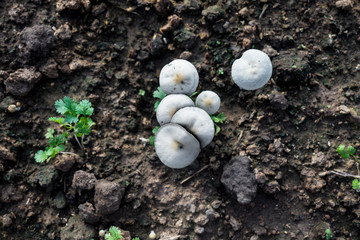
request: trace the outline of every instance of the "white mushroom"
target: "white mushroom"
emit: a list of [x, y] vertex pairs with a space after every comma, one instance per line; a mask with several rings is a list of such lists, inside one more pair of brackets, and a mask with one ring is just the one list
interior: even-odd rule
[[156, 115], [157, 121], [158, 121], [160, 125], [162, 125], [166, 123], [169, 123], [175, 112], [182, 108], [192, 106], [194, 106], [194, 102], [187, 96], [183, 94], [170, 94], [172, 95], [168, 95], [164, 98], [161, 101], [157, 108]]
[[201, 148], [203, 148], [211, 142], [213, 138], [215, 133], [215, 129], [214, 124], [212, 120], [206, 111], [200, 108], [196, 107], [186, 107], [181, 109], [176, 112], [170, 122], [179, 124], [184, 127], [197, 138], [200, 142]]
[[198, 107], [204, 110], [210, 115], [214, 114], [215, 113], [219, 110], [221, 101], [220, 98], [215, 92], [207, 90], [200, 93], [197, 97], [195, 103], [196, 107]]
[[200, 152], [200, 145], [198, 140], [190, 133], [183, 127], [177, 124], [172, 123], [168, 123], [160, 127], [156, 134], [155, 139], [155, 150], [161, 162], [162, 162], [167, 166], [173, 168], [183, 168], [191, 164], [197, 157]]
[[162, 90], [167, 94], [182, 93], [188, 95], [188, 96], [195, 92], [199, 82], [199, 76], [197, 71], [194, 65], [186, 60], [180, 59], [176, 59], [171, 62], [163, 67], [160, 73], [159, 79], [159, 83]]
[[271, 77], [272, 73], [272, 64], [270, 59], [267, 54], [259, 50], [253, 49], [245, 51], [240, 59], [235, 60], [232, 66], [231, 72], [232, 78], [237, 85], [241, 88], [247, 90], [255, 90], [260, 88], [268, 82]]

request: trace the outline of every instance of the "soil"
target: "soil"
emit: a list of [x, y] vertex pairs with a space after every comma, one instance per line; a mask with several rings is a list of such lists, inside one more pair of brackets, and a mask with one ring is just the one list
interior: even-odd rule
[[[338, 144], [351, 145], [359, 149], [359, 127], [360, 51], [360, 3], [355, 0], [286, 1], [272, 0], [130, 0], [124, 1], [106, 0], [22, 0], [0, 1], [0, 239], [101, 239], [98, 233], [112, 226], [121, 227], [127, 240], [136, 237], [147, 240], [152, 229], [159, 239], [325, 239], [325, 230], [330, 228], [334, 239], [360, 239], [360, 194], [351, 188], [353, 177], [344, 177], [330, 172], [336, 170], [358, 175], [355, 159], [342, 159], [336, 151]], [[211, 90], [219, 94], [222, 101], [220, 111], [226, 114], [226, 120], [210, 145], [203, 149], [195, 162], [187, 168], [175, 170], [167, 167], [160, 162], [148, 140], [157, 124], [152, 93], [157, 89], [159, 72], [164, 65], [177, 58], [187, 59], [195, 65], [200, 75], [198, 91]], [[88, 99], [95, 109], [92, 118], [96, 124], [85, 142], [86, 153], [79, 158], [53, 159], [48, 163], [37, 164], [33, 154], [47, 146], [46, 129], [56, 126], [47, 119], [57, 115], [53, 103], [65, 96], [79, 100]], [[231, 64], [249, 48], [261, 49], [270, 56], [273, 64], [273, 76], [267, 85], [255, 91], [240, 90], [231, 79]], [[249, 159], [250, 166], [244, 176], [252, 176], [251, 199], [243, 202], [222, 182], [223, 170], [231, 167], [232, 161], [244, 158]], [[73, 138], [68, 150], [81, 155], [81, 150]]]

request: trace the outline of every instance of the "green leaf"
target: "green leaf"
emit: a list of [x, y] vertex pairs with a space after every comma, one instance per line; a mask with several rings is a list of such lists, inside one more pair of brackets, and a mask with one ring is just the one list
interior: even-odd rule
[[85, 117], [81, 117], [79, 122], [76, 124], [75, 129], [74, 131], [77, 137], [81, 137], [83, 134], [88, 135], [91, 133], [91, 129], [90, 129], [95, 123], [90, 119], [92, 118]]
[[198, 94], [198, 92], [195, 92], [193, 93], [188, 97], [192, 98]]
[[110, 233], [106, 233], [105, 235], [105, 239], [108, 240], [115, 240], [111, 235]]
[[166, 97], [166, 93], [164, 93], [164, 92], [159, 86], [156, 91], [153, 92], [153, 97], [156, 98], [160, 99], [161, 100]]
[[76, 114], [87, 116], [91, 116], [93, 113], [94, 109], [89, 101], [85, 99], [86, 100], [82, 100], [77, 106], [76, 104], [75, 111], [76, 109]]
[[157, 127], [153, 128], [152, 133], [155, 134], [156, 134], [160, 127], [161, 126], [155, 126]]
[[355, 191], [356, 190], [360, 188], [360, 185], [359, 187], [360, 183], [358, 179], [354, 179], [352, 182], [352, 187]]
[[109, 232], [113, 238], [113, 239], [118, 240], [120, 240], [122, 237], [120, 229], [114, 226], [112, 226], [111, 228], [110, 226]]
[[54, 150], [57, 152], [55, 153], [59, 153], [65, 151], [66, 147], [63, 145], [59, 145], [54, 148]]
[[343, 152], [339, 155], [344, 159], [346, 159], [350, 157], [350, 154], [346, 152]]
[[141, 96], [144, 96], [146, 92], [145, 90], [141, 89], [140, 89], [138, 94]]
[[48, 121], [53, 122], [59, 123], [60, 124], [64, 124], [65, 123], [65, 119], [61, 117], [50, 117], [48, 120]]
[[161, 101], [162, 100], [157, 100], [154, 105], [154, 108], [155, 112], [156, 112], [159, 105]]
[[155, 136], [150, 136], [149, 139], [149, 143], [153, 146], [154, 146], [155, 140]]
[[63, 115], [65, 115], [65, 122], [70, 124], [73, 123], [77, 123], [79, 121], [78, 117], [67, 113]]
[[215, 123], [223, 123], [226, 119], [225, 114], [223, 113], [221, 113], [215, 116], [215, 115], [210, 116], [211, 118], [214, 122]]
[[354, 154], [356, 151], [356, 149], [352, 146], [351, 145], [349, 146], [348, 147], [346, 151], [350, 154]]
[[215, 135], [217, 135], [220, 131], [221, 130], [219, 126], [216, 124], [214, 124], [215, 128]]
[[47, 139], [52, 138], [53, 138], [53, 135], [55, 131], [54, 129], [48, 128], [47, 130], [47, 134], [46, 132], [45, 136]]
[[63, 100], [61, 99], [56, 101], [55, 104], [56, 111], [61, 114], [64, 114], [68, 112], [71, 113], [75, 113], [75, 106], [77, 103], [76, 101], [66, 96], [65, 96]]
[[345, 151], [345, 145], [342, 144], [338, 146], [337, 151], [339, 154], [340, 154]]
[[40, 150], [35, 154], [34, 158], [37, 163], [41, 163], [45, 161], [48, 157], [45, 151], [41, 150]]

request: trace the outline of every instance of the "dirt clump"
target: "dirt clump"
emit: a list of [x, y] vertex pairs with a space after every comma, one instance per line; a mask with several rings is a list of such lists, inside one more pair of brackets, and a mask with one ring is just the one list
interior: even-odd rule
[[247, 157], [234, 157], [225, 167], [221, 179], [221, 181], [224, 185], [226, 189], [230, 194], [235, 196], [237, 200], [240, 204], [248, 204], [252, 202], [256, 195], [257, 189], [257, 185], [254, 174], [250, 168], [250, 159]]
[[20, 56], [26, 61], [32, 60], [35, 58], [42, 57], [46, 56], [54, 45], [55, 41], [54, 32], [50, 26], [46, 25], [36, 25], [32, 27], [27, 27], [23, 29], [20, 33], [19, 38], [19, 43], [18, 47]]
[[36, 71], [35, 67], [33, 67], [29, 68], [19, 69], [9, 75], [9, 76], [4, 82], [6, 89], [7, 92], [16, 96], [24, 96], [28, 94], [33, 88], [36, 83], [40, 80], [42, 76], [40, 72]]
[[123, 196], [125, 191], [125, 186], [122, 184], [111, 182], [105, 180], [101, 180], [99, 181], [98, 181], [95, 187], [95, 193], [94, 197], [95, 207], [97, 212], [102, 215], [106, 215], [111, 214], [118, 210]]
[[72, 187], [78, 191], [78, 193], [80, 193], [84, 190], [90, 190], [94, 189], [96, 182], [97, 181], [95, 176], [93, 173], [89, 173], [85, 171], [81, 170], [79, 170], [74, 173], [74, 174], [72, 182]]

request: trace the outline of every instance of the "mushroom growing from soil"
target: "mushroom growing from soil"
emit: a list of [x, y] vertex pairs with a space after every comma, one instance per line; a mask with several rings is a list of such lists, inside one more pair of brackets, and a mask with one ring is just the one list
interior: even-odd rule
[[219, 110], [221, 101], [220, 98], [215, 92], [207, 90], [200, 93], [197, 97], [195, 103], [196, 107], [198, 107], [204, 110], [210, 115], [214, 114], [215, 113]]
[[198, 85], [199, 81], [199, 76], [197, 71], [194, 65], [188, 61], [181, 59], [176, 59], [171, 62], [163, 67], [160, 73], [159, 79], [159, 83], [162, 90], [167, 94], [181, 93], [189, 96], [194, 93]]
[[156, 118], [160, 125], [162, 125], [166, 123], [169, 123], [174, 114], [180, 109], [186, 107], [194, 106], [194, 102], [187, 96], [183, 94], [170, 94], [172, 95], [168, 95], [163, 99], [161, 101], [157, 108], [156, 113]]
[[205, 110], [197, 107], [186, 107], [181, 109], [176, 112], [171, 120], [171, 123], [175, 123], [179, 124], [184, 127], [198, 139], [200, 143], [201, 148], [203, 148], [211, 142], [213, 138], [215, 133], [215, 129], [213, 121]]
[[198, 140], [190, 133], [183, 127], [178, 124], [168, 123], [160, 127], [156, 134], [155, 139], [155, 150], [157, 155], [162, 163], [171, 168], [183, 168], [191, 164], [197, 157], [200, 152], [200, 144]]
[[255, 90], [260, 88], [264, 86], [268, 82], [271, 77], [272, 73], [272, 64], [270, 59], [267, 54], [259, 50], [255, 49], [251, 49], [246, 51], [245, 51], [240, 59], [235, 60], [232, 66], [231, 71], [232, 78], [237, 85], [241, 88], [247, 90]]

